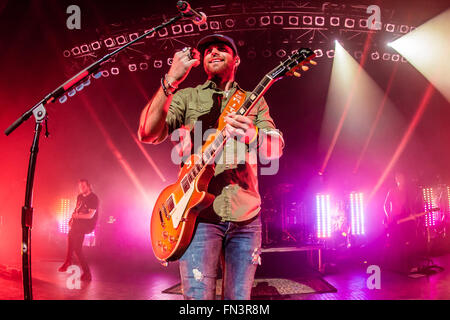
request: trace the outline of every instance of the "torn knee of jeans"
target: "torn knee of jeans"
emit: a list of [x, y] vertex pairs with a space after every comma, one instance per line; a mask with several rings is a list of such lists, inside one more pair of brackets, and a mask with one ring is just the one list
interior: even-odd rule
[[204, 277], [203, 273], [198, 269], [196, 268], [192, 270], [194, 277], [195, 280], [198, 281], [202, 281]]
[[253, 250], [252, 257], [252, 264], [257, 265], [261, 265], [261, 258], [260, 253], [261, 255], [261, 250], [260, 248], [256, 248]]

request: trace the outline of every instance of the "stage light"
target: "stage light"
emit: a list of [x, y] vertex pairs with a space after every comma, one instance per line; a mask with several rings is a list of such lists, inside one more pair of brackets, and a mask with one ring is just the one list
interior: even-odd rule
[[256, 25], [256, 18], [254, 17], [250, 17], [246, 19], [246, 24], [250, 27], [252, 27]]
[[354, 28], [355, 24], [355, 20], [350, 18], [346, 18], [344, 24], [345, 27], [348, 28]]
[[148, 68], [148, 64], [144, 62], [143, 62], [139, 64], [139, 69], [143, 71], [147, 70]]
[[389, 23], [385, 25], [385, 29], [387, 32], [391, 32], [391, 33], [395, 31], [395, 25], [393, 24], [389, 24]]
[[340, 24], [340, 17], [330, 17], [330, 25], [336, 27], [334, 26], [339, 26]]
[[231, 18], [225, 20], [225, 26], [229, 28], [234, 28], [235, 24], [235, 20], [233, 19], [229, 19]]
[[166, 27], [163, 28], [158, 31], [158, 35], [161, 37], [164, 37], [168, 35], [168, 31]]
[[76, 93], [76, 90], [75, 89], [71, 89], [71, 90], [67, 92], [67, 94], [69, 97], [73, 97]]
[[324, 26], [325, 22], [325, 18], [322, 16], [316, 16], [315, 19], [315, 25], [318, 26]]
[[412, 26], [410, 32], [392, 42], [391, 46], [419, 71], [429, 81], [435, 86], [450, 103], [450, 66], [448, 60], [450, 49], [450, 38], [447, 31], [450, 30], [450, 8], [444, 12], [426, 22], [413, 30]]
[[362, 28], [368, 28], [368, 20], [366, 19], [360, 19], [359, 22], [359, 27]]
[[383, 53], [382, 58], [382, 59], [386, 61], [390, 60], [391, 56], [391, 54], [389, 53]]
[[171, 66], [173, 62], [173, 58], [171, 57], [167, 59], [167, 65]]
[[93, 42], [91, 44], [91, 48], [94, 50], [99, 50], [101, 47], [101, 43], [98, 41]]
[[299, 22], [299, 17], [297, 16], [289, 16], [289, 17], [288, 21], [289, 25], [294, 26], [298, 26]]
[[392, 54], [391, 59], [393, 62], [398, 62], [400, 59], [400, 55], [398, 54]]
[[354, 57], [357, 59], [361, 59], [363, 52], [361, 51], [355, 51], [354, 53]]
[[[102, 76], [105, 77], [109, 77], [110, 73], [109, 75], [109, 71], [105, 70], [102, 71]], [[70, 92], [69, 95], [70, 97]]]
[[331, 235], [331, 202], [329, 194], [316, 194], [316, 212], [317, 234], [317, 238], [329, 238]]
[[172, 28], [172, 33], [175, 35], [179, 34], [183, 31], [181, 25], [177, 24], [178, 25], [174, 25], [170, 28]]
[[183, 26], [183, 29], [185, 33], [190, 33], [194, 31], [194, 29], [193, 24], [187, 24]]
[[61, 104], [66, 102], [68, 99], [66, 95], [64, 95], [60, 97], [59, 100], [59, 101]]
[[287, 53], [286, 52], [284, 49], [279, 49], [276, 53], [276, 55], [280, 58], [281, 58], [285, 57]]
[[364, 198], [363, 193], [359, 192], [352, 192], [350, 195], [350, 201], [351, 223], [351, 233], [354, 235], [365, 235], [365, 225], [364, 202]]
[[96, 79], [99, 79], [102, 75], [102, 71], [100, 71], [96, 73], [92, 76]]
[[405, 25], [401, 25], [399, 29], [400, 32], [403, 33], [408, 33], [409, 29], [409, 26]]
[[272, 56], [272, 51], [269, 49], [265, 49], [262, 53], [262, 55], [263, 57], [268, 58]]
[[161, 68], [163, 64], [162, 60], [155, 60], [154, 63], [154, 68]]
[[82, 82], [81, 84], [75, 87], [75, 90], [79, 92], [80, 91], [84, 88], [84, 86]]
[[69, 232], [69, 228], [68, 224], [70, 219], [71, 219], [70, 204], [70, 199], [61, 198], [59, 201], [57, 213], [58, 216], [59, 232], [66, 234]]
[[71, 53], [76, 56], [77, 55], [81, 54], [80, 53], [80, 51], [79, 47], [74, 47], [73, 49], [72, 47]]
[[303, 19], [302, 20], [304, 25], [312, 25], [313, 21], [312, 16], [303, 16]]
[[129, 34], [129, 37], [130, 41], [133, 41], [139, 37], [139, 34], [137, 33], [131, 33], [133, 34]]
[[321, 49], [317, 49], [315, 50], [314, 51], [314, 52], [316, 56], [316, 58], [319, 58], [323, 56], [323, 51]]
[[118, 45], [125, 45], [123, 44], [127, 43], [127, 38], [126, 40], [125, 36], [121, 35], [117, 37], [116, 36], [116, 41]]
[[428, 212], [425, 216], [425, 225], [426, 227], [431, 226], [435, 226], [436, 224], [435, 214], [432, 210], [437, 208], [435, 199], [436, 200], [433, 193], [433, 188], [423, 188], [422, 190], [423, 194], [424, 212]]
[[260, 25], [262, 26], [266, 26], [270, 24], [270, 17], [268, 16], [264, 16], [260, 17]]
[[104, 45], [105, 43], [106, 47], [110, 48], [115, 46], [115, 42], [112, 38], [108, 38], [104, 40]]
[[134, 72], [137, 70], [137, 65], [135, 64], [129, 64], [128, 67], [129, 71]]
[[86, 44], [82, 45], [80, 47], [82, 53], [86, 53], [90, 51], [89, 46]]
[[206, 22], [200, 25], [198, 25], [199, 32], [200, 31], [204, 31], [208, 29], [208, 23]]
[[276, 25], [282, 25], [284, 21], [283, 16], [282, 16], [277, 15], [273, 17], [273, 23]]
[[[152, 34], [146, 36], [145, 38], [151, 38], [155, 36], [155, 32], [150, 33]], [[152, 30], [154, 29], [148, 29], [144, 31], [144, 34]]]
[[376, 60], [380, 59], [380, 55], [378, 51], [373, 52], [371, 54], [371, 58], [372, 60]]
[[66, 58], [70, 57], [71, 53], [69, 50], [64, 50], [63, 52], [63, 56]]
[[388, 42], [386, 45], [389, 47], [392, 47], [392, 42]]
[[335, 50], [331, 49], [331, 50], [326, 51], [326, 54], [328, 58], [333, 58], [335, 54]]
[[220, 28], [220, 23], [217, 21], [210, 21], [210, 29], [215, 30], [221, 29]]
[[119, 68], [115, 67], [114, 67], [112, 68], [111, 69], [111, 74], [114, 75], [118, 75], [120, 71], [119, 72]]

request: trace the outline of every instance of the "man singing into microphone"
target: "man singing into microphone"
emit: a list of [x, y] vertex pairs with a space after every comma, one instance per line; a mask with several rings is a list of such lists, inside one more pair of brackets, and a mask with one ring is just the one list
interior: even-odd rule
[[[260, 264], [261, 232], [260, 208], [261, 200], [258, 189], [257, 164], [246, 161], [242, 162], [216, 161], [214, 177], [210, 180], [208, 191], [215, 196], [213, 204], [200, 213], [193, 238], [188, 248], [180, 260], [180, 271], [184, 297], [188, 299], [215, 299], [218, 266], [223, 258], [224, 291], [223, 295], [225, 299], [249, 299], [257, 265]], [[189, 129], [194, 136], [216, 126], [219, 117], [230, 99], [239, 87], [235, 80], [235, 75], [240, 63], [237, 47], [231, 38], [217, 33], [202, 38], [197, 45], [198, 50], [187, 48], [175, 53], [172, 65], [168, 73], [162, 77], [160, 88], [142, 111], [138, 132], [141, 141], [154, 144], [160, 143], [175, 130], [182, 127]], [[228, 154], [230, 150], [243, 150], [247, 153], [257, 147], [259, 156], [275, 159], [281, 156], [284, 142], [270, 115], [267, 103], [263, 97], [246, 117], [233, 113], [226, 117], [226, 133], [234, 139], [227, 141], [222, 154]], [[201, 60], [207, 77], [206, 82], [195, 87], [177, 90], [192, 68], [199, 65]], [[202, 132], [195, 132], [200, 121]]]

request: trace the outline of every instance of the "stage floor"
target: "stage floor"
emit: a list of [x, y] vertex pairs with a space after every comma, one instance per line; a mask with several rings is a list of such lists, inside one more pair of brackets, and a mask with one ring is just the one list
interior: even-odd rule
[[[33, 262], [33, 285], [34, 299], [43, 300], [173, 300], [183, 299], [181, 295], [160, 293], [179, 282], [177, 263], [165, 268], [157, 266], [149, 270], [145, 270], [129, 267], [117, 268], [112, 264], [106, 268], [104, 264], [92, 263], [93, 280], [87, 284], [83, 283], [80, 289], [68, 289], [66, 283], [69, 275], [55, 271], [62, 261], [38, 260]], [[450, 299], [450, 254], [432, 259], [435, 263], [445, 268], [444, 271], [428, 277], [410, 278], [405, 275], [389, 271], [381, 270], [381, 289], [368, 289], [366, 282], [370, 275], [366, 273], [367, 265], [363, 264], [346, 265], [332, 275], [324, 275], [323, 279], [336, 288], [338, 292], [332, 293], [293, 295], [283, 298], [291, 300], [337, 300], [410, 299], [430, 299], [435, 300]], [[23, 298], [22, 283], [20, 279], [15, 280], [0, 275], [0, 300], [19, 300]]]

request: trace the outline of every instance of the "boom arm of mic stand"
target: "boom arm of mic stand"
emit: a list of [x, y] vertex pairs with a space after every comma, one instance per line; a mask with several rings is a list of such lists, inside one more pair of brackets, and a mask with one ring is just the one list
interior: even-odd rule
[[8, 136], [11, 133], [31, 116], [36, 108], [42, 105], [45, 105], [50, 102], [54, 102], [68, 91], [82, 82], [95, 72], [105, 63], [121, 51], [147, 36], [171, 24], [184, 17], [181, 13], [176, 16], [156, 27], [148, 31], [137, 38], [131, 41], [112, 52], [106, 55], [83, 70], [71, 78], [49, 94], [43, 99], [22, 115], [3, 132]]

